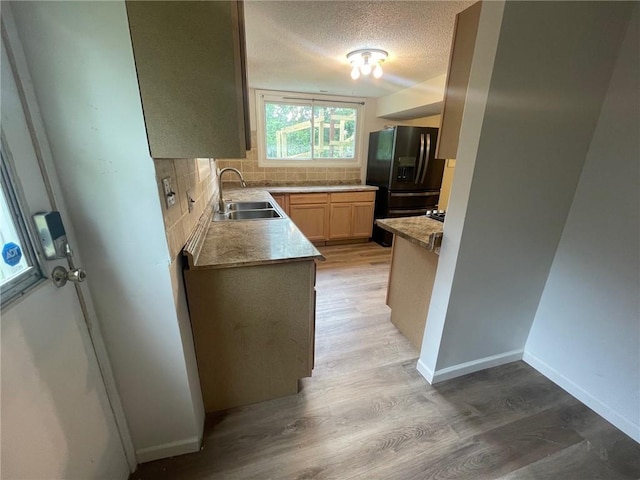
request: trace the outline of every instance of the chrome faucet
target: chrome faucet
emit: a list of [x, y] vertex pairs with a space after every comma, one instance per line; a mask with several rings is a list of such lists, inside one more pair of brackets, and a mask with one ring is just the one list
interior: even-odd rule
[[238, 169], [231, 167], [225, 167], [219, 171], [218, 178], [218, 186], [219, 200], [218, 211], [224, 214], [226, 209], [225, 206], [223, 194], [223, 189], [222, 178], [223, 174], [227, 171], [231, 171], [236, 173], [240, 179], [242, 188], [246, 187], [246, 184], [243, 178], [242, 174]]

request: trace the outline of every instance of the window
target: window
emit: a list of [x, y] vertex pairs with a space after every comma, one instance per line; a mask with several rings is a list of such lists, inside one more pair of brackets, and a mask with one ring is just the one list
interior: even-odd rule
[[362, 98], [336, 97], [328, 97], [312, 98], [308, 95], [280, 92], [256, 91], [258, 111], [258, 138], [259, 162], [261, 166], [356, 167], [360, 165], [359, 155], [362, 136], [362, 122], [364, 103]]
[[3, 306], [15, 298], [20, 296], [43, 277], [41, 270], [36, 260], [35, 253], [28, 232], [25, 219], [20, 208], [17, 195], [12, 182], [9, 168], [6, 161], [4, 150], [0, 154], [1, 181], [0, 186], [0, 248], [2, 255], [0, 259], [0, 274], [1, 302]]

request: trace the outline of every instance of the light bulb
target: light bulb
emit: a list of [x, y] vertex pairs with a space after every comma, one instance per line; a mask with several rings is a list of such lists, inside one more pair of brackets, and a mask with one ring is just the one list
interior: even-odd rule
[[363, 76], [367, 76], [373, 73], [373, 78], [378, 79], [383, 76], [383, 70], [381, 65], [389, 55], [386, 51], [378, 49], [362, 49], [349, 52], [346, 57], [352, 68], [351, 73], [352, 80], [356, 80]]
[[381, 78], [383, 74], [383, 71], [381, 65], [378, 63], [376, 63], [376, 65], [374, 69], [373, 70], [373, 76], [377, 79]]
[[365, 57], [364, 62], [360, 67], [361, 73], [364, 75], [368, 75], [371, 73], [372, 69], [371, 64], [370, 66], [368, 57]]

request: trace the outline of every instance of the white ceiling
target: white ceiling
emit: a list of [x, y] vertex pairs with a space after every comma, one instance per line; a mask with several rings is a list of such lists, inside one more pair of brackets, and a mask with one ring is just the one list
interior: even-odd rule
[[[281, 1], [246, 0], [245, 15], [249, 83], [250, 87], [311, 93], [325, 93], [370, 97], [384, 96], [445, 73], [447, 69], [455, 16], [474, 1], [319, 1], [313, 0]], [[350, 51], [367, 47], [384, 49], [389, 52], [389, 57], [383, 65], [385, 75], [378, 81], [371, 76], [352, 81], [346, 55]]]

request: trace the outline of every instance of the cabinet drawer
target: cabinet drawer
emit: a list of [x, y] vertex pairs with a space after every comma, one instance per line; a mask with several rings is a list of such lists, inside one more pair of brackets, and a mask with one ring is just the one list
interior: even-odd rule
[[289, 205], [310, 204], [316, 204], [327, 203], [329, 198], [328, 193], [309, 193], [307, 194], [291, 194], [289, 197]]
[[339, 203], [362, 202], [373, 202], [375, 199], [375, 191], [359, 191], [357, 192], [347, 192], [331, 193], [331, 203]]

